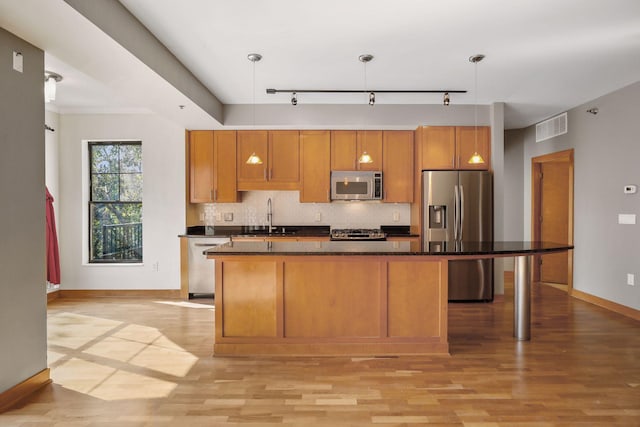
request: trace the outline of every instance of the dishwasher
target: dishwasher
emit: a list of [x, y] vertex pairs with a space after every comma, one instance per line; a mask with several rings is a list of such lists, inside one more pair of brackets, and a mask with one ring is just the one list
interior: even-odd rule
[[189, 237], [188, 270], [189, 277], [188, 284], [188, 289], [189, 299], [196, 297], [213, 297], [215, 290], [215, 261], [206, 257], [203, 252], [209, 248], [215, 247], [229, 242], [230, 238], [208, 237]]

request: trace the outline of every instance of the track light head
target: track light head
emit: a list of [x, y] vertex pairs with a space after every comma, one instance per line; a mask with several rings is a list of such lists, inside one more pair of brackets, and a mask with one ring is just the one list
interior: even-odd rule
[[447, 92], [444, 93], [443, 101], [443, 105], [445, 106], [449, 106], [450, 104], [450, 100], [449, 93]]
[[370, 106], [374, 106], [375, 102], [375, 94], [374, 92], [370, 92], [369, 95], [369, 104]]
[[298, 104], [297, 96], [296, 92], [293, 92], [292, 95], [291, 99], [291, 103], [294, 107], [295, 106]]

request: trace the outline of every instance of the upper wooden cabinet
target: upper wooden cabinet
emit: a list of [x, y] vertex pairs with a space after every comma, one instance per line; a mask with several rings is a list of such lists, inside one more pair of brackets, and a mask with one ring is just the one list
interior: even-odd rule
[[189, 191], [191, 203], [228, 202], [239, 202], [236, 186], [236, 168], [235, 164], [236, 152], [236, 131], [189, 131], [189, 172], [190, 182]]
[[[299, 164], [299, 131], [276, 131], [253, 130], [249, 131], [237, 131], [237, 156], [238, 190], [295, 190], [299, 188], [300, 177]], [[262, 164], [246, 164], [247, 159], [254, 153], [262, 159]]]
[[461, 127], [445, 126], [424, 126], [418, 128], [416, 132], [416, 139], [419, 156], [419, 165], [422, 170], [431, 169], [435, 170], [444, 169], [471, 170], [475, 169], [490, 170], [490, 128], [485, 126], [477, 127], [477, 152], [485, 159], [485, 164], [469, 164], [468, 160], [476, 150], [476, 126]]
[[240, 199], [237, 187], [236, 159], [236, 131], [228, 131], [214, 131], [214, 202], [224, 203], [225, 202], [239, 202]]
[[[456, 127], [456, 139], [457, 169], [466, 170], [489, 170], [491, 161], [490, 138], [490, 128], [485, 126], [479, 127], [469, 126], [463, 127]], [[481, 155], [485, 162], [482, 164], [469, 164], [468, 161], [476, 151]]]
[[309, 130], [300, 132], [301, 184], [300, 189], [300, 202], [315, 202], [326, 203], [330, 202], [330, 172], [331, 164], [330, 160], [331, 148], [331, 135], [329, 131], [315, 131]]
[[[343, 131], [331, 131], [331, 170], [382, 170], [382, 131], [360, 131], [347, 130]], [[358, 160], [364, 151], [371, 156], [372, 163], [359, 163]]]
[[350, 130], [338, 130], [336, 131], [331, 131], [330, 153], [331, 161], [331, 170], [356, 170], [357, 161], [356, 154], [357, 140], [356, 131]]
[[382, 169], [383, 175], [384, 202], [413, 203], [414, 181], [414, 131], [383, 131], [383, 156], [382, 154], [383, 165]]

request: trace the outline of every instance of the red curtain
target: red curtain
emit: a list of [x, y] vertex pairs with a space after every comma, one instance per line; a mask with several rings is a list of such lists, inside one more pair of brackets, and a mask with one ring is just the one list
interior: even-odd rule
[[47, 260], [47, 281], [53, 284], [60, 284], [60, 268], [58, 242], [53, 204], [54, 199], [46, 187], [46, 238]]

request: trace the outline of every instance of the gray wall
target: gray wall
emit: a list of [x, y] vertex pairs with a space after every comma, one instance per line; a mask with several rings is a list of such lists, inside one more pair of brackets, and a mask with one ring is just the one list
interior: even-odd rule
[[[523, 237], [529, 240], [531, 233], [531, 158], [540, 155], [573, 148], [575, 157], [574, 186], [574, 289], [636, 309], [640, 309], [640, 225], [621, 225], [616, 222], [618, 213], [640, 214], [640, 194], [630, 195], [623, 194], [623, 186], [627, 184], [640, 185], [640, 140], [638, 130], [638, 121], [640, 109], [640, 81], [634, 84], [575, 108], [568, 112], [568, 133], [540, 143], [535, 143], [535, 126], [523, 129], [523, 192], [524, 209]], [[626, 284], [627, 273], [635, 274], [636, 286], [630, 286]], [[596, 116], [585, 111], [595, 106], [600, 110]]]
[[505, 133], [504, 156], [505, 170], [504, 190], [506, 205], [509, 211], [504, 217], [504, 240], [513, 241], [523, 240], [524, 236], [524, 201], [523, 197], [524, 177], [523, 173], [524, 151], [524, 130], [507, 130]]
[[[0, 28], [0, 145], [2, 152], [0, 159], [0, 246], [0, 344], [0, 392], [5, 391], [46, 368], [46, 347], [45, 222], [44, 161], [44, 102], [43, 98], [44, 56], [42, 51]], [[11, 68], [13, 51], [22, 52], [24, 60], [24, 73], [18, 73]]]

